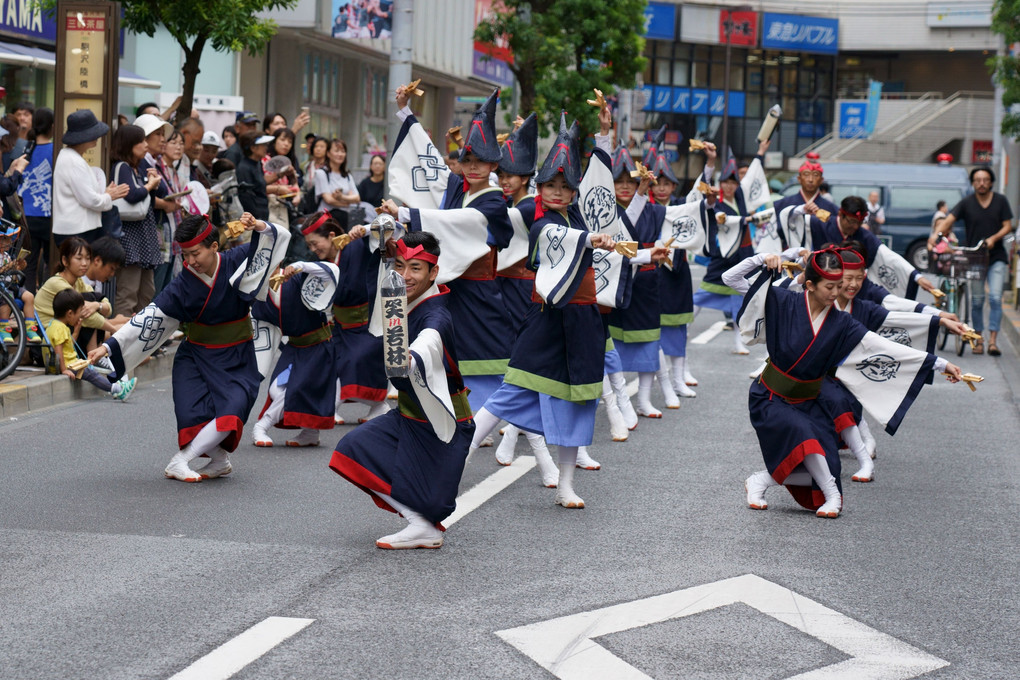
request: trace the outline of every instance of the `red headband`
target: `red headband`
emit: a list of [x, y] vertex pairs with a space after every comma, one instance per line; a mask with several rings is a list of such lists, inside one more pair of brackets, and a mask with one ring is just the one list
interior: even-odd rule
[[842, 260], [844, 269], [856, 270], [860, 270], [864, 269], [866, 264], [863, 257], [855, 250], [848, 247], [838, 249], [840, 252], [840, 259]]
[[823, 174], [822, 164], [808, 160], [803, 163], [799, 168], [798, 172], [812, 171], [816, 171]]
[[213, 225], [208, 215], [204, 213], [203, 217], [205, 218], [206, 224], [205, 228], [195, 237], [188, 241], [179, 243], [179, 246], [183, 249], [191, 248], [200, 244], [212, 235]]
[[[813, 252], [810, 256], [810, 263], [812, 268], [823, 278], [830, 281], [840, 281], [843, 276], [842, 267], [843, 269], [843, 262], [838, 250], [830, 247], [822, 250]], [[817, 262], [817, 256], [827, 252], [834, 254], [841, 264], [841, 269], [837, 272], [830, 272], [822, 269]]]
[[331, 216], [330, 212], [324, 211], [320, 217], [301, 229], [301, 233], [304, 235], [310, 234], [324, 224]]
[[847, 217], [854, 218], [861, 222], [865, 220], [869, 212], [865, 210], [854, 213], [851, 213], [841, 208], [839, 211], [839, 215], [843, 217]]
[[433, 264], [438, 264], [438, 257], [425, 251], [424, 246], [420, 245], [408, 249], [402, 238], [396, 242], [397, 253], [406, 261], [416, 259]]

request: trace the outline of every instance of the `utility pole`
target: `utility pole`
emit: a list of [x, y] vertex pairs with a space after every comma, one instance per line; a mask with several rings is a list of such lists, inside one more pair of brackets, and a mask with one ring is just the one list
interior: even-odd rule
[[386, 148], [389, 153], [397, 138], [401, 125], [395, 114], [397, 109], [393, 93], [399, 86], [412, 82], [413, 32], [413, 0], [394, 0], [392, 7], [392, 21], [391, 50], [388, 80], [389, 97], [387, 107], [388, 114]]

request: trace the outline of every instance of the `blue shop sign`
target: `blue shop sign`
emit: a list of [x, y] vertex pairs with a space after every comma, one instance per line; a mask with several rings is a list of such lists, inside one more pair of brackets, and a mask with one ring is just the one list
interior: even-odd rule
[[56, 22], [54, 18], [45, 16], [32, 0], [8, 0], [0, 2], [0, 34], [14, 35], [34, 41], [55, 44], [56, 40]]
[[838, 19], [765, 12], [763, 16], [762, 37], [762, 47], [768, 49], [791, 50], [835, 55], [838, 51]]
[[[725, 106], [725, 92], [721, 90], [694, 89], [661, 85], [643, 87], [648, 99], [642, 110], [683, 114], [700, 114], [716, 116], [722, 116]], [[730, 91], [729, 96], [728, 116], [743, 117], [746, 109], [746, 93], [742, 91]]]
[[865, 136], [865, 122], [868, 107], [867, 103], [845, 102], [841, 102], [839, 112], [839, 138], [856, 138]]
[[646, 30], [645, 38], [649, 39], [674, 40], [676, 19], [676, 5], [662, 2], [649, 2], [644, 10], [644, 15]]

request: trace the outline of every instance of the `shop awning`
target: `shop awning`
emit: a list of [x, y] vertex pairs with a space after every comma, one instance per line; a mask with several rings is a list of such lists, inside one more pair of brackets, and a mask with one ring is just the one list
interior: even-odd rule
[[[0, 42], [0, 63], [14, 64], [49, 70], [55, 70], [55, 52], [45, 49], [17, 44]], [[119, 85], [127, 87], [137, 87], [157, 89], [161, 89], [162, 85], [159, 81], [150, 80], [123, 68], [119, 68]]]

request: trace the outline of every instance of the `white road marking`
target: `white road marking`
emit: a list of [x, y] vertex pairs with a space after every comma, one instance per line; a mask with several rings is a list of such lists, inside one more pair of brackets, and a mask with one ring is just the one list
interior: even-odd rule
[[689, 342], [692, 344], [703, 345], [709, 342], [722, 332], [726, 322], [724, 321], [716, 321], [709, 328], [701, 333]]
[[173, 676], [168, 680], [226, 680], [288, 638], [299, 632], [312, 623], [314, 619], [279, 617], [274, 616], [266, 619], [233, 638]]
[[456, 500], [456, 510], [447, 518], [441, 523], [448, 528], [514, 482], [537, 465], [534, 456], [517, 456], [510, 466], [502, 467], [462, 494]]
[[852, 658], [794, 676], [799, 680], [852, 677], [856, 680], [904, 680], [947, 666], [948, 662], [865, 625], [786, 588], [751, 574], [699, 586], [590, 611], [496, 632], [502, 638], [559, 678], [569, 680], [603, 677], [631, 680], [651, 680], [648, 676], [599, 645], [594, 639], [606, 635], [683, 617], [738, 603], [747, 605], [840, 650]]

